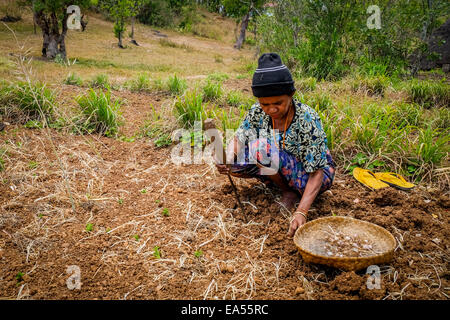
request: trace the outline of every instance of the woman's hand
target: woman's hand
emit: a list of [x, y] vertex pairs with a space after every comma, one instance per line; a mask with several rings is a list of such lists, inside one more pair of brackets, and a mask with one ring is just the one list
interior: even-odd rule
[[292, 219], [291, 221], [288, 235], [291, 237], [294, 236], [296, 230], [304, 224], [306, 223], [306, 221], [305, 217], [301, 214], [295, 214]]
[[216, 163], [215, 165], [218, 170], [220, 174], [224, 174], [226, 175], [230, 173], [231, 173], [231, 171], [230, 167], [224, 164], [218, 164]]

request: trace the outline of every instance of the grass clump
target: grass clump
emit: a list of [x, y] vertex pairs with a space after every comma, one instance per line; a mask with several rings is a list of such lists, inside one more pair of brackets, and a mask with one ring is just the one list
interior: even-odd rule
[[331, 99], [328, 94], [324, 93], [314, 93], [312, 94], [308, 94], [296, 96], [302, 103], [304, 103], [317, 111], [321, 110], [319, 111], [325, 110], [332, 106], [333, 103]]
[[218, 120], [221, 125], [221, 129], [225, 132], [226, 130], [231, 129], [236, 130], [239, 126], [241, 122], [244, 118], [247, 112], [246, 106], [245, 105], [241, 105], [237, 108], [230, 108], [227, 110], [221, 108], [221, 109], [216, 109], [215, 114]]
[[0, 114], [14, 122], [25, 123], [31, 120], [36, 120], [49, 122], [53, 119], [56, 102], [56, 95], [53, 90], [47, 88], [45, 84], [24, 82], [19, 82], [8, 84], [4, 83], [0, 84]]
[[122, 101], [118, 99], [112, 99], [111, 94], [109, 90], [105, 92], [100, 91], [96, 91], [91, 88], [88, 94], [76, 97], [76, 100], [80, 107], [82, 115], [77, 122], [81, 131], [88, 133], [97, 133], [108, 136], [113, 136], [117, 135], [119, 127], [122, 123], [121, 118], [120, 106], [122, 105]]
[[208, 80], [207, 81], [205, 85], [204, 85], [202, 89], [203, 93], [203, 100], [206, 101], [216, 101], [220, 99], [223, 95], [224, 93], [222, 88], [222, 84], [219, 82], [215, 82]]
[[110, 87], [110, 85], [108, 75], [104, 74], [97, 74], [90, 82], [90, 86], [96, 88], [104, 88], [106, 89]]
[[413, 80], [407, 87], [407, 91], [410, 101], [418, 104], [426, 108], [437, 107], [448, 107], [450, 104], [450, 85], [446, 83], [442, 82], [430, 81], [423, 81]]
[[169, 77], [169, 79], [167, 81], [167, 87], [170, 93], [174, 95], [176, 95], [183, 94], [183, 93], [187, 88], [187, 84], [186, 80], [179, 78], [176, 74], [173, 76]]
[[149, 76], [145, 73], [140, 73], [136, 78], [129, 81], [125, 84], [125, 87], [129, 89], [131, 91], [136, 92], [149, 91], [151, 88], [151, 84]]
[[309, 77], [307, 78], [303, 78], [296, 81], [296, 86], [300, 92], [306, 92], [313, 91], [316, 89], [317, 83], [317, 79], [314, 77]]
[[173, 125], [170, 120], [167, 119], [167, 114], [170, 113], [163, 110], [157, 111], [152, 104], [152, 110], [145, 121], [138, 134], [139, 137], [147, 137], [153, 139], [154, 143], [157, 148], [161, 148], [166, 147], [172, 144], [171, 134], [170, 134], [173, 129]]
[[72, 73], [67, 74], [69, 75], [64, 79], [64, 84], [71, 85], [82, 86], [83, 82], [82, 78], [75, 73], [70, 72]]
[[385, 90], [389, 87], [390, 83], [390, 79], [385, 76], [375, 76], [373, 77], [365, 77], [356, 79], [351, 82], [351, 87], [354, 92], [361, 91], [368, 95], [372, 96], [376, 95], [380, 96], [384, 96]]
[[6, 154], [6, 150], [4, 149], [0, 149], [0, 172], [4, 170], [5, 168], [5, 162], [4, 158]]
[[242, 93], [240, 91], [236, 90], [232, 90], [228, 92], [226, 96], [226, 103], [231, 106], [237, 107], [243, 103], [244, 101], [244, 97]]
[[222, 82], [229, 79], [229, 76], [225, 73], [216, 72], [216, 73], [209, 74], [207, 77], [208, 80], [217, 81]]
[[177, 99], [174, 105], [175, 113], [178, 120], [186, 127], [193, 127], [195, 121], [201, 121], [207, 117], [207, 113], [204, 108], [203, 103], [203, 98], [202, 94], [196, 89], [187, 92], [182, 96]]
[[162, 38], [159, 40], [159, 44], [164, 47], [168, 47], [182, 49], [188, 51], [186, 52], [191, 52], [195, 50], [190, 46], [186, 44], [183, 43], [181, 44], [176, 43], [168, 39]]

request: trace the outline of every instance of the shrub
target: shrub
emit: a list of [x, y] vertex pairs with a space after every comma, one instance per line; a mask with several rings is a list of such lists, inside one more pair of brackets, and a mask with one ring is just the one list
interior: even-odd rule
[[108, 136], [114, 136], [118, 133], [118, 129], [121, 124], [121, 118], [120, 107], [122, 103], [120, 100], [111, 98], [110, 91], [104, 92], [100, 91], [96, 91], [91, 88], [87, 95], [78, 96], [76, 99], [81, 109], [81, 117], [77, 122], [82, 132], [93, 133], [93, 132]]

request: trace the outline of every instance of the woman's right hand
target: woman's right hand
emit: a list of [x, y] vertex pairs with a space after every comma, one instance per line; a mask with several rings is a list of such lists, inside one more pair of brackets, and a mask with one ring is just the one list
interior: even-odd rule
[[220, 174], [224, 174], [226, 175], [230, 173], [231, 173], [231, 171], [230, 167], [224, 164], [215, 164], [215, 165], [218, 170]]

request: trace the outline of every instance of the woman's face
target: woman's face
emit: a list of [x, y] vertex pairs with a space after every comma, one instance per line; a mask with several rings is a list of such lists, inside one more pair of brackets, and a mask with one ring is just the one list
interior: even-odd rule
[[274, 119], [280, 119], [284, 117], [287, 113], [289, 109], [290, 104], [292, 100], [292, 95], [280, 95], [282, 96], [262, 97], [258, 98], [261, 107], [265, 113]]

